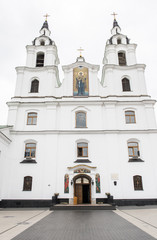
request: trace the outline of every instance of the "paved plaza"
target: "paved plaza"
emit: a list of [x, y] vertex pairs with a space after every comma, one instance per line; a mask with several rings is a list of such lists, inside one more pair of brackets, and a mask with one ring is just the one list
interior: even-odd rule
[[16, 240], [62, 240], [60, 239], [69, 240], [117, 240], [127, 240], [125, 239], [134, 240], [150, 240], [157, 239], [157, 207], [150, 207], [123, 207], [119, 208], [115, 211], [108, 210], [80, 211], [82, 210], [70, 211], [51, 211], [43, 209], [27, 210], [29, 209], [15, 211], [15, 209], [11, 211], [5, 210], [0, 210], [0, 224], [3, 228], [0, 233], [0, 239], [7, 240], [11, 239]]

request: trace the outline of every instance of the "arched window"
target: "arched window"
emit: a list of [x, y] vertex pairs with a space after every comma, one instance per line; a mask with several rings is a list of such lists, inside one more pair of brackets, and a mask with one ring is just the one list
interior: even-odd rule
[[118, 52], [118, 58], [120, 67], [121, 66], [125, 66], [126, 64], [126, 57], [125, 52]]
[[44, 53], [42, 52], [38, 53], [37, 52], [36, 66], [37, 67], [43, 67], [44, 65]]
[[134, 176], [133, 176], [134, 190], [143, 190], [142, 177], [143, 176], [136, 175]]
[[25, 178], [24, 176], [23, 190], [24, 191], [31, 191], [32, 189], [32, 177], [30, 176], [26, 176]]
[[25, 148], [25, 157], [28, 158], [35, 158], [36, 152], [36, 143], [26, 143]]
[[121, 44], [121, 39], [119, 37], [117, 40], [117, 44]]
[[77, 143], [77, 157], [88, 157], [88, 143], [80, 142], [82, 143]]
[[76, 117], [75, 115], [76, 119], [76, 128], [85, 128], [86, 126], [86, 113], [84, 112], [76, 112]]
[[39, 81], [36, 79], [32, 81], [31, 84], [31, 91], [29, 92], [33, 93], [37, 93], [39, 88]]
[[138, 142], [128, 142], [128, 149], [129, 157], [138, 158], [139, 154], [139, 147]]
[[36, 113], [30, 112], [32, 113], [28, 113], [27, 118], [27, 125], [36, 125], [37, 123], [37, 113]]
[[126, 123], [136, 123], [135, 114], [135, 112], [133, 111], [125, 111], [125, 117]]
[[45, 45], [45, 41], [43, 40], [41, 40], [40, 43], [40, 45]]
[[131, 91], [130, 87], [130, 83], [129, 79], [125, 78], [123, 79], [122, 80], [122, 90], [125, 91]]

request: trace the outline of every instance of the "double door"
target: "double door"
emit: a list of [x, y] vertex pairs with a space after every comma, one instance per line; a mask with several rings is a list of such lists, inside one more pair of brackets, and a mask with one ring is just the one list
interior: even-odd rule
[[77, 198], [77, 202], [78, 204], [91, 203], [91, 185], [89, 179], [85, 178], [78, 178], [77, 180], [76, 178], [75, 185], [75, 195]]

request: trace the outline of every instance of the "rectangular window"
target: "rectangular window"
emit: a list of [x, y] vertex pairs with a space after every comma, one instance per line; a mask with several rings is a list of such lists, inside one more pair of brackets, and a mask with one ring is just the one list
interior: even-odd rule
[[126, 57], [124, 52], [120, 52], [118, 53], [119, 65], [121, 66], [125, 66], [126, 64]]
[[26, 143], [25, 150], [25, 157], [27, 158], [31, 157], [29, 158], [35, 158], [36, 148], [36, 144], [34, 143], [28, 143], [27, 145]]
[[77, 157], [88, 157], [88, 144], [86, 143], [78, 143], [77, 146]]
[[43, 67], [44, 65], [44, 53], [38, 53], [37, 56], [36, 63], [36, 67]]
[[24, 176], [23, 190], [24, 191], [31, 191], [32, 189], [32, 177], [30, 176], [26, 176], [25, 178]]
[[138, 147], [138, 143], [136, 142], [130, 142], [129, 141], [128, 146], [129, 157], [138, 157], [139, 148]]
[[143, 190], [142, 177], [138, 175], [137, 175], [133, 177], [134, 186], [134, 190]]
[[126, 123], [136, 123], [135, 116], [135, 112], [133, 111], [125, 111], [125, 117]]
[[84, 112], [77, 112], [76, 115], [76, 127], [79, 128], [85, 128], [86, 126], [86, 113]]
[[27, 125], [36, 125], [37, 123], [37, 113], [28, 113], [27, 118]]

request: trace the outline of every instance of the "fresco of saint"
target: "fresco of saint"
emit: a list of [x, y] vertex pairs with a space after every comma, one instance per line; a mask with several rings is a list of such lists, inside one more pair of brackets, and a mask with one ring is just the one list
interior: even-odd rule
[[100, 175], [98, 174], [97, 173], [95, 177], [96, 183], [96, 193], [100, 193], [101, 192], [100, 187]]
[[88, 72], [88, 68], [87, 68], [80, 66], [78, 67], [73, 69], [73, 95], [76, 96], [88, 96], [89, 94], [89, 85]]
[[64, 193], [69, 193], [69, 176], [67, 173], [64, 177]]

